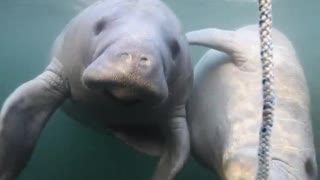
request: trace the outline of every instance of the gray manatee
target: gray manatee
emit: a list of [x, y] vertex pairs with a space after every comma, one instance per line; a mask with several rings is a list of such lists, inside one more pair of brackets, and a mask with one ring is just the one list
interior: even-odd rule
[[[190, 130], [191, 142], [191, 150], [194, 157], [206, 167], [217, 172], [222, 179], [229, 180], [254, 180], [257, 172], [259, 132], [262, 116], [262, 77], [260, 55], [259, 29], [257, 25], [249, 25], [233, 31], [212, 28], [197, 30], [187, 33], [187, 39], [191, 45], [198, 45], [211, 48], [196, 65], [194, 72], [194, 88], [187, 106], [187, 117]], [[285, 35], [273, 28], [274, 71], [276, 100], [274, 122], [271, 141], [271, 151], [270, 180], [309, 180], [316, 179], [317, 173], [316, 159], [311, 118], [309, 110], [310, 102], [308, 89], [303, 69], [292, 45]]]
[[189, 136], [186, 119], [186, 102], [191, 93], [193, 78], [193, 70], [188, 48], [189, 46], [179, 20], [169, 7], [159, 0], [104, 0], [92, 4], [71, 20], [54, 42], [51, 54], [51, 61], [43, 72], [33, 79], [21, 85], [6, 99], [1, 110], [0, 119], [0, 180], [14, 180], [21, 172], [31, 157], [33, 150], [42, 131], [53, 113], [60, 108], [70, 116], [84, 125], [98, 131], [113, 135], [137, 150], [155, 156], [160, 156], [160, 160], [153, 176], [153, 180], [172, 180], [183, 166], [188, 158], [190, 149]]

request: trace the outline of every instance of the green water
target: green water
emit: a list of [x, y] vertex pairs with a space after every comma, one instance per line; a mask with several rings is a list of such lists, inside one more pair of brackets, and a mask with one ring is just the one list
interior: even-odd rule
[[[31, 161], [21, 176], [18, 180], [104, 180], [108, 179], [115, 180], [148, 180], [156, 164], [157, 160], [135, 152], [123, 144], [109, 137], [103, 136], [83, 127], [71, 120], [63, 112], [57, 111], [42, 134]], [[80, 8], [85, 0], [0, 0], [0, 83], [0, 103], [20, 84], [32, 78], [42, 71], [47, 63], [46, 59], [52, 43], [56, 36], [63, 27], [77, 12], [74, 6], [79, 4]], [[320, 36], [320, 0], [274, 0], [274, 26], [286, 33], [293, 43], [305, 69], [306, 76], [308, 80], [312, 102], [312, 112], [317, 152], [320, 152], [320, 107], [320, 50], [319, 46]], [[166, 0], [165, 2], [174, 10], [183, 23], [186, 31], [203, 28], [214, 27], [231, 29], [248, 24], [257, 23], [257, 3], [245, 3], [241, 0]], [[202, 168], [191, 160], [176, 180], [200, 180], [217, 179], [208, 171]], [[194, 64], [206, 50], [205, 48], [191, 47]]]

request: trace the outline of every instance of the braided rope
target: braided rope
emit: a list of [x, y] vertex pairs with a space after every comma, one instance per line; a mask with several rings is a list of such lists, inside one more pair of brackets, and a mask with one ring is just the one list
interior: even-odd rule
[[260, 133], [258, 156], [259, 158], [258, 166], [258, 170], [256, 178], [258, 180], [266, 180], [268, 179], [270, 163], [270, 147], [271, 135], [273, 123], [274, 109], [275, 99], [273, 83], [274, 82], [274, 78], [272, 70], [273, 66], [272, 57], [273, 59], [272, 38], [271, 32], [272, 26], [272, 5], [271, 0], [259, 0], [259, 4], [260, 18], [259, 22], [260, 30], [261, 56], [262, 68], [263, 68], [262, 72], [263, 96], [263, 108], [262, 121]]

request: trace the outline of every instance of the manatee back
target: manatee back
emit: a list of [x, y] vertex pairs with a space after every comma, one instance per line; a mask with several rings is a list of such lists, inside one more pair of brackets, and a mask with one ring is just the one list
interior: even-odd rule
[[[239, 57], [244, 58], [247, 68], [241, 69], [234, 63], [237, 57], [232, 58], [224, 54], [211, 50], [205, 54], [195, 67], [194, 89], [188, 105], [188, 118], [190, 126], [193, 150], [196, 157], [210, 168], [214, 167], [222, 176], [228, 161], [233, 159], [250, 157], [256, 163], [262, 109], [262, 89], [261, 66], [259, 51], [259, 42], [258, 29], [256, 25], [252, 25], [236, 30], [236, 35], [245, 41], [239, 41]], [[286, 169], [290, 174], [284, 171], [288, 178], [311, 179], [317, 174], [316, 167], [311, 118], [309, 110], [310, 101], [308, 88], [302, 67], [291, 43], [286, 36], [277, 29], [273, 29], [275, 90], [277, 100], [275, 108], [275, 122], [272, 137], [272, 155], [274, 159], [273, 166], [277, 169]]]
[[229, 122], [225, 120], [227, 119], [226, 109], [228, 101], [225, 97], [225, 93], [233, 90], [229, 88], [229, 81], [238, 75], [232, 74], [238, 72], [238, 68], [234, 65], [230, 56], [222, 52], [214, 50], [208, 50], [198, 62], [195, 66], [194, 71], [194, 85], [192, 94], [188, 102], [187, 109], [188, 114], [187, 118], [189, 125], [191, 136], [191, 146], [194, 157], [208, 168], [212, 170], [213, 166], [218, 172], [221, 168], [223, 151], [226, 145], [226, 141], [229, 135]]

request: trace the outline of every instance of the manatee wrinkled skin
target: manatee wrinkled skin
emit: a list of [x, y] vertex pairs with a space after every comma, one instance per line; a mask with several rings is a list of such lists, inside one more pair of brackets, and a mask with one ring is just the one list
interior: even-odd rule
[[[259, 132], [262, 116], [262, 70], [260, 58], [260, 46], [258, 25], [249, 25], [233, 31], [212, 28], [197, 30], [187, 33], [187, 38], [190, 44], [211, 48], [198, 62], [194, 70], [194, 85], [192, 94], [187, 106], [187, 117], [190, 130], [192, 154], [202, 165], [218, 173], [221, 178], [227, 180], [254, 180], [257, 172]], [[275, 89], [276, 101], [275, 107], [274, 124], [272, 131], [271, 145], [270, 180], [315, 180], [317, 175], [317, 169], [310, 108], [309, 92], [303, 70], [291, 43], [284, 34], [273, 28], [272, 41], [273, 39]]]
[[153, 176], [152, 180], [172, 180], [181, 169], [189, 156], [190, 142], [186, 119], [186, 102], [191, 93], [193, 80], [193, 71], [186, 38], [178, 18], [161, 0], [106, 0], [96, 2], [85, 9], [70, 21], [54, 42], [51, 54], [51, 61], [45, 70], [35, 78], [19, 86], [5, 101], [1, 110], [0, 119], [0, 180], [13, 180], [19, 175], [31, 158], [33, 150], [42, 131], [53, 113], [60, 108], [72, 118], [86, 126], [104, 133], [110, 133], [137, 150], [155, 156], [160, 156], [160, 160]]

